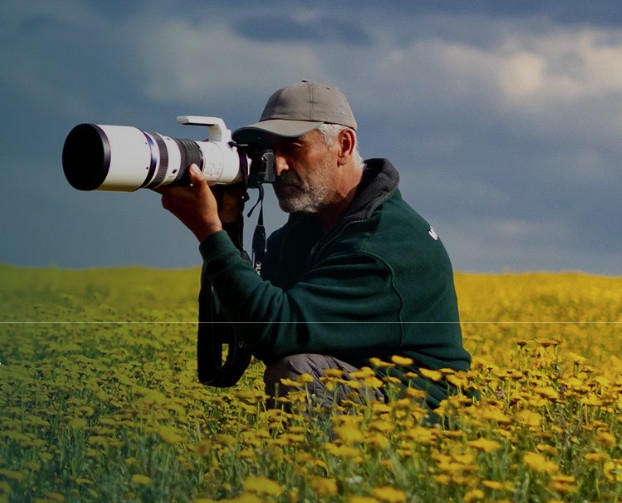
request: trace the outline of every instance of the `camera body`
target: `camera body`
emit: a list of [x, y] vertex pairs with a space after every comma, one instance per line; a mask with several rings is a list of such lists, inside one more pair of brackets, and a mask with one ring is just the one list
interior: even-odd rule
[[78, 190], [134, 191], [140, 188], [153, 188], [169, 185], [188, 185], [187, 168], [193, 163], [199, 166], [209, 183], [226, 185], [244, 182], [249, 187], [256, 187], [262, 183], [271, 183], [275, 180], [274, 156], [271, 150], [252, 145], [238, 145], [233, 142], [231, 133], [221, 118], [198, 116], [179, 116], [176, 121], [185, 125], [202, 125], [207, 127], [209, 137], [204, 141], [198, 141], [174, 138], [157, 133], [148, 133], [134, 127], [90, 124], [79, 124], [70, 131], [63, 146], [62, 161], [64, 174], [69, 183]]

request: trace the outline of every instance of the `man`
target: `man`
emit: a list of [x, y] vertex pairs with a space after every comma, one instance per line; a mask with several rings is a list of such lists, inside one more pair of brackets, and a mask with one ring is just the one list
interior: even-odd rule
[[203, 277], [213, 288], [225, 317], [255, 356], [267, 365], [264, 378], [268, 394], [277, 394], [279, 380], [309, 373], [314, 379], [310, 388], [319, 398], [326, 394], [320, 379], [327, 367], [352, 372], [377, 360], [388, 361], [396, 354], [412, 366], [375, 369], [381, 378], [388, 374], [398, 377], [404, 386], [414, 386], [427, 392], [426, 404], [434, 409], [447, 394], [447, 384], [413, 376], [419, 368], [468, 370], [471, 358], [462, 345], [452, 268], [444, 246], [430, 225], [402, 200], [398, 187], [398, 171], [385, 159], [370, 159], [363, 162], [358, 152], [356, 133], [357, 124], [346, 98], [336, 87], [304, 81], [276, 91], [268, 100], [259, 122], [236, 130], [232, 136], [237, 143], [269, 146], [274, 150], [277, 179], [273, 186], [281, 209], [290, 214], [287, 223], [269, 237], [261, 278], [236, 248], [234, 228], [240, 217], [240, 197], [225, 193], [220, 207], [197, 166], [190, 168], [191, 187], [169, 187], [161, 190], [163, 206], [177, 216], [197, 237], [204, 262]]

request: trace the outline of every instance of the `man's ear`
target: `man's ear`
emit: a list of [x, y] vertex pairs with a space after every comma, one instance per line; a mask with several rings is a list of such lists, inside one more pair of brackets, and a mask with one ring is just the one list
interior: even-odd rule
[[337, 140], [339, 150], [338, 151], [338, 160], [339, 164], [345, 164], [350, 161], [353, 152], [355, 148], [356, 142], [356, 136], [352, 129], [347, 128], [339, 132]]

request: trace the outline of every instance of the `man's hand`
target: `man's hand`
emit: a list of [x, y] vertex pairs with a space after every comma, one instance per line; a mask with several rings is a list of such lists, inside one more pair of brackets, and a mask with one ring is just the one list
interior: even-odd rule
[[176, 216], [183, 224], [187, 226], [197, 238], [201, 242], [210, 235], [223, 229], [222, 223], [219, 217], [217, 201], [202, 172], [194, 163], [189, 169], [190, 186], [170, 186], [153, 189], [162, 196], [162, 206]]

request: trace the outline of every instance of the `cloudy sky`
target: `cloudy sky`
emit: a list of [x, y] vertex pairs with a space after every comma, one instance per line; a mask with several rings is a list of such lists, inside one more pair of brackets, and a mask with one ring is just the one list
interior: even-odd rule
[[[175, 116], [188, 114], [220, 116], [232, 130], [257, 119], [269, 94], [283, 86], [306, 78], [336, 85], [346, 93], [358, 119], [360, 148], [365, 157], [388, 157], [401, 173], [402, 196], [432, 224], [447, 246], [456, 270], [481, 272], [578, 270], [605, 275], [622, 275], [622, 12], [616, 1], [463, 1], [424, 2], [402, 1], [237, 1], [5, 0], [0, 21], [0, 128], [0, 219], [0, 262], [17, 265], [79, 268], [138, 264], [158, 268], [190, 267], [200, 263], [194, 236], [160, 206], [158, 195], [148, 190], [126, 193], [75, 191], [62, 173], [61, 150], [68, 131], [79, 122], [128, 125], [177, 137], [203, 139], [203, 129], [176, 124]], [[285, 221], [271, 196], [266, 203], [266, 225], [271, 231]]]

